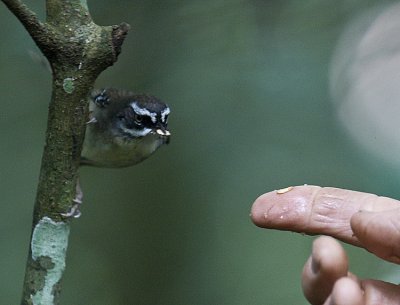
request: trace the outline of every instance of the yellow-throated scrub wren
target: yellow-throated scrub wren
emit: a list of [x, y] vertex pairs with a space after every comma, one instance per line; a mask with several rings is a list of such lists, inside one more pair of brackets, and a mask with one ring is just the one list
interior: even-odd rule
[[[93, 90], [89, 97], [89, 109], [90, 117], [87, 124], [81, 157], [81, 164], [100, 167], [108, 167], [112, 168], [132, 166], [146, 159], [161, 146], [169, 143], [170, 133], [167, 128], [170, 111], [168, 105], [151, 95], [136, 95], [128, 91], [110, 88], [101, 90]], [[82, 193], [78, 182], [76, 198], [70, 211], [62, 215], [66, 217], [80, 217], [79, 206], [82, 202]]]

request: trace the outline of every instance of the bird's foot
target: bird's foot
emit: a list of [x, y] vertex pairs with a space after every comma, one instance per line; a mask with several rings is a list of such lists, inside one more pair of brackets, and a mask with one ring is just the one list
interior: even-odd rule
[[61, 213], [61, 216], [65, 218], [71, 218], [69, 217], [78, 218], [82, 215], [81, 214], [80, 207], [82, 203], [82, 201], [78, 201], [76, 198], [73, 200], [73, 204], [67, 213]]
[[83, 194], [82, 190], [80, 186], [79, 179], [77, 180], [76, 189], [76, 193], [75, 197], [72, 201], [74, 202], [68, 212], [64, 213], [61, 213], [61, 216], [67, 218], [73, 217], [74, 218], [78, 218], [81, 216], [80, 205], [81, 207], [83, 198]]

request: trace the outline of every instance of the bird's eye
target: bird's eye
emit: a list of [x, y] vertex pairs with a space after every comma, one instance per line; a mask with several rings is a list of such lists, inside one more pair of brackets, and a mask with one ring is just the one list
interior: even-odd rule
[[141, 124], [143, 122], [144, 118], [144, 116], [142, 115], [136, 115], [135, 118], [135, 122], [139, 124]]

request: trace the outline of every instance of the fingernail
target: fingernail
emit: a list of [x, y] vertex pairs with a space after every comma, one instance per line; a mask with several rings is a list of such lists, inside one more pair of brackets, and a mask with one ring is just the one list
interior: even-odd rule
[[320, 270], [320, 262], [316, 260], [313, 256], [312, 254], [311, 259], [311, 269], [314, 274], [318, 274]]

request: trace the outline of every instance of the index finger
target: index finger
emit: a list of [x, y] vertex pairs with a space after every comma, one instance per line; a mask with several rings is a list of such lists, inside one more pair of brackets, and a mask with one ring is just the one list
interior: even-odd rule
[[251, 214], [252, 221], [259, 227], [299, 232], [311, 235], [321, 234], [325, 235], [329, 235], [346, 242], [358, 246], [362, 245], [352, 231], [350, 224], [350, 220], [353, 214], [361, 210], [375, 212], [395, 209], [400, 207], [400, 202], [390, 198], [377, 196], [377, 195], [329, 187], [309, 186], [298, 186], [291, 188], [267, 193], [257, 198], [252, 207]]

